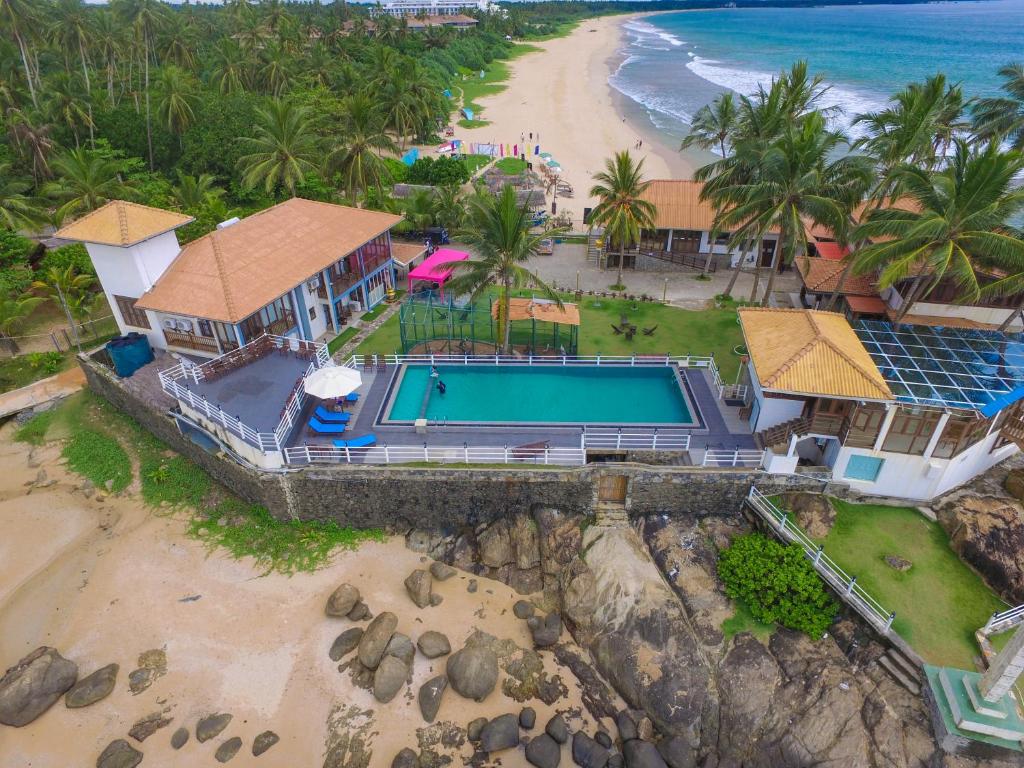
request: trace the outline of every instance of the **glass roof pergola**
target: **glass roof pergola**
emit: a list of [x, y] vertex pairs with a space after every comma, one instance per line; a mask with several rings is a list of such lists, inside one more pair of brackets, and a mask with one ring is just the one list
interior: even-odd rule
[[895, 326], [887, 321], [861, 320], [853, 324], [854, 330], [883, 376], [898, 401], [920, 405], [976, 410], [987, 418], [1024, 397], [1024, 334], [974, 329], [909, 325]]

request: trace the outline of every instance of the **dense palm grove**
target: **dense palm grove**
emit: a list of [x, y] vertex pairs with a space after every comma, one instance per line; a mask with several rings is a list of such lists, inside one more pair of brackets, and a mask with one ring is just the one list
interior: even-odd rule
[[[1024, 294], [1024, 243], [1020, 226], [1024, 203], [1021, 181], [1024, 164], [1024, 66], [1008, 65], [999, 72], [1004, 81], [1002, 97], [972, 100], [940, 74], [895, 94], [885, 109], [854, 118], [862, 136], [854, 141], [835, 127], [834, 113], [827, 106], [827, 87], [800, 62], [750, 97], [724, 94], [697, 114], [692, 132], [683, 144], [718, 150], [722, 157], [698, 170], [697, 178], [706, 182], [702, 195], [718, 209], [716, 225], [736, 243], [755, 245], [770, 231], [779, 232], [779, 242], [762, 301], [768, 302], [778, 262], [789, 263], [807, 252], [809, 222], [828, 228], [839, 243], [852, 249], [846, 273], [877, 274], [880, 289], [909, 281], [902, 312], [945, 281], [955, 284], [960, 302]], [[757, 270], [750, 300], [759, 298]], [[726, 293], [733, 291], [737, 270]]]

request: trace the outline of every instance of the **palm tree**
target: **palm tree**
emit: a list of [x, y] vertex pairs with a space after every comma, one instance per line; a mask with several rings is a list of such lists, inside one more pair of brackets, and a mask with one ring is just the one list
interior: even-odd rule
[[59, 221], [70, 215], [87, 213], [114, 199], [132, 198], [135, 193], [131, 185], [120, 178], [121, 163], [99, 152], [79, 147], [55, 158], [52, 165], [58, 176], [56, 180], [45, 185], [44, 192], [61, 203], [55, 214]]
[[163, 57], [165, 61], [173, 62], [176, 66], [189, 71], [194, 71], [196, 66], [195, 50], [197, 46], [195, 29], [186, 22], [179, 21], [180, 14], [172, 14], [167, 17], [168, 22], [162, 37]]
[[379, 186], [390, 177], [380, 154], [384, 152], [394, 153], [398, 150], [396, 144], [384, 131], [383, 115], [371, 95], [363, 93], [351, 96], [344, 101], [343, 116], [338, 143], [326, 158], [326, 176], [331, 179], [334, 173], [340, 174], [343, 189], [349, 199], [355, 201], [358, 192], [364, 192], [372, 186]]
[[18, 178], [12, 173], [10, 163], [0, 163], [0, 223], [10, 229], [15, 231], [37, 225], [46, 219], [44, 210], [37, 200], [25, 193], [31, 189], [32, 185]]
[[[910, 209], [886, 208], [873, 211], [866, 222], [857, 227], [854, 238], [874, 242], [856, 252], [855, 272], [862, 274], [880, 270], [878, 285], [884, 289], [910, 277], [911, 281], [896, 319], [897, 323], [945, 277], [957, 285], [962, 301], [975, 301], [982, 295], [1008, 295], [1022, 288], [1020, 273], [1024, 272], [1024, 243], [1009, 222], [1024, 209], [1024, 189], [1014, 186], [1014, 177], [1024, 170], [1024, 157], [1018, 152], [1001, 152], [995, 140], [981, 149], [972, 149], [964, 139], [953, 140], [953, 152], [946, 167], [936, 171], [908, 165], [896, 172]], [[995, 267], [1013, 274], [983, 288], [978, 278], [978, 268]]]
[[653, 228], [656, 210], [653, 204], [641, 197], [651, 183], [643, 180], [643, 159], [635, 163], [628, 151], [623, 151], [606, 161], [605, 170], [594, 175], [595, 184], [589, 192], [590, 196], [600, 200], [591, 213], [590, 227], [601, 226], [605, 229], [606, 250], [618, 249], [618, 274], [616, 284], [622, 286], [622, 276], [624, 252], [638, 243], [642, 230]]
[[76, 148], [80, 145], [79, 129], [84, 127], [88, 129], [92, 138], [94, 124], [91, 114], [91, 108], [88, 104], [87, 97], [82, 88], [80, 75], [57, 72], [46, 80], [44, 110], [54, 122], [63, 123], [73, 134]]
[[424, 45], [427, 49], [442, 49], [448, 45], [452, 38], [452, 31], [449, 27], [439, 26], [430, 26], [424, 32], [422, 38]]
[[259, 78], [267, 92], [278, 99], [289, 85], [290, 77], [291, 56], [282, 44], [278, 42], [271, 42], [262, 53], [263, 64], [259, 72]]
[[14, 335], [26, 321], [38, 305], [46, 299], [26, 294], [19, 296], [0, 296], [0, 337], [7, 346], [12, 354], [17, 354], [19, 347]]
[[81, 345], [76, 322], [72, 312], [72, 306], [82, 304], [83, 294], [87, 292], [95, 282], [95, 278], [91, 275], [78, 273], [72, 264], [64, 269], [52, 267], [45, 271], [40, 279], [33, 281], [33, 288], [45, 292], [55, 305], [63, 311], [67, 322], [71, 330], [73, 340], [80, 353]]
[[210, 79], [221, 95], [230, 95], [245, 89], [249, 81], [250, 64], [238, 43], [230, 39], [224, 39], [213, 50], [215, 64]]
[[34, 0], [0, 0], [0, 17], [5, 17], [9, 24], [9, 29], [17, 44], [21, 58], [24, 75], [29, 88], [30, 95], [34, 106], [38, 106], [35, 84], [38, 74], [33, 72], [32, 65], [33, 58], [29, 51], [28, 41], [37, 22], [36, 17], [36, 8]]
[[410, 223], [416, 231], [422, 231], [434, 225], [435, 215], [434, 191], [430, 190], [418, 190], [406, 200], [404, 213], [406, 221]]
[[69, 52], [78, 51], [87, 96], [90, 132], [92, 138], [92, 117], [91, 84], [86, 50], [92, 37], [92, 30], [84, 4], [79, 0], [58, 0], [56, 8], [56, 18], [50, 29], [50, 36], [53, 43], [64, 52], [66, 62]]
[[149, 76], [150, 61], [153, 54], [153, 43], [157, 33], [163, 27], [165, 10], [160, 0], [117, 0], [116, 8], [123, 18], [131, 24], [136, 42], [141, 48], [144, 77], [143, 89], [144, 93], [149, 167], [152, 172], [154, 168], [154, 158], [153, 154]]
[[470, 301], [475, 302], [496, 284], [498, 289], [502, 330], [502, 353], [510, 353], [511, 326], [510, 303], [512, 291], [519, 288], [529, 287], [537, 290], [561, 307], [561, 299], [537, 274], [524, 266], [529, 259], [536, 256], [542, 240], [547, 237], [560, 234], [564, 229], [535, 234], [530, 232], [532, 216], [528, 203], [518, 205], [515, 189], [506, 185], [497, 196], [487, 194], [475, 197], [469, 203], [466, 225], [459, 237], [472, 247], [477, 256], [473, 259], [453, 263], [454, 276], [449, 285], [453, 295], [469, 294]]
[[[756, 155], [745, 160], [755, 170], [745, 182], [715, 188], [711, 199], [718, 212], [716, 227], [732, 232], [732, 239], [742, 243], [760, 243], [768, 232], [775, 231], [779, 233], [762, 304], [768, 304], [779, 263], [791, 263], [797, 254], [807, 252], [806, 222], [823, 225], [842, 238], [852, 209], [860, 201], [871, 179], [871, 163], [863, 156], [846, 154], [835, 158], [847, 144], [843, 136], [826, 128], [824, 115], [813, 112]], [[750, 300], [756, 300], [759, 271], [758, 267]]]
[[286, 101], [274, 100], [269, 103], [266, 109], [257, 109], [258, 120], [254, 137], [241, 139], [251, 151], [239, 159], [239, 166], [243, 173], [243, 185], [250, 188], [262, 183], [266, 192], [270, 193], [278, 186], [284, 187], [289, 193], [294, 194], [295, 186], [309, 173], [316, 172], [319, 140], [313, 131], [309, 108]]
[[728, 155], [727, 146], [738, 126], [738, 112], [732, 92], [727, 91], [715, 99], [712, 103], [701, 108], [695, 115], [688, 134], [682, 141], [680, 149], [686, 149], [692, 146], [707, 150], [717, 147], [723, 159]]
[[1008, 94], [1002, 97], [978, 99], [973, 109], [973, 123], [975, 132], [983, 139], [1003, 137], [1010, 141], [1013, 149], [1024, 150], [1024, 66], [1020, 63], [1012, 63], [1001, 68], [998, 73], [1005, 81], [1000, 88]]
[[20, 110], [12, 109], [8, 113], [8, 132], [11, 138], [11, 143], [21, 157], [24, 163], [32, 167], [33, 177], [37, 184], [42, 180], [51, 177], [49, 159], [54, 147], [54, 142], [50, 135], [52, 126], [44, 122], [36, 121], [37, 115], [30, 115]]
[[437, 187], [434, 203], [435, 218], [438, 225], [444, 227], [450, 232], [455, 231], [462, 227], [466, 214], [466, 202], [463, 198], [458, 186], [454, 185]]
[[94, 12], [92, 24], [93, 47], [106, 72], [108, 99], [111, 106], [115, 105], [114, 81], [117, 70], [117, 62], [121, 55], [124, 44], [123, 30], [114, 14], [110, 10], [103, 9]]
[[216, 179], [213, 175], [204, 173], [197, 177], [183, 173], [181, 169], [177, 169], [177, 175], [178, 183], [172, 186], [172, 193], [179, 206], [183, 209], [193, 211], [198, 209], [213, 199], [221, 197], [224, 193], [223, 189], [215, 186]]
[[176, 66], [168, 65], [163, 68], [160, 74], [159, 95], [157, 106], [158, 116], [168, 130], [179, 137], [180, 144], [182, 135], [191, 125], [195, 118], [195, 111], [198, 101], [192, 82], [186, 72]]

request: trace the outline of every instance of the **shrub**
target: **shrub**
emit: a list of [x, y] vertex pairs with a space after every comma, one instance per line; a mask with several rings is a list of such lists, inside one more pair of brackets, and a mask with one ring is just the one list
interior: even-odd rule
[[837, 614], [837, 606], [798, 544], [784, 546], [775, 540], [757, 533], [736, 537], [728, 549], [721, 552], [718, 563], [718, 573], [725, 585], [727, 594], [734, 599], [741, 600], [749, 609], [754, 619], [762, 623], [774, 623], [803, 632], [814, 638], [820, 638], [827, 630]]
[[26, 357], [32, 369], [42, 371], [45, 375], [50, 376], [59, 372], [63, 361], [63, 355], [55, 351], [50, 351], [46, 352], [32, 352], [27, 354]]
[[436, 159], [429, 157], [421, 157], [406, 171], [406, 182], [413, 184], [438, 186], [461, 185], [470, 179], [470, 173], [465, 164], [455, 158], [442, 156]]
[[76, 272], [80, 274], [87, 274], [95, 276], [95, 270], [84, 244], [74, 243], [47, 251], [45, 255], [39, 262], [38, 269], [43, 272], [48, 271], [51, 267], [63, 272], [70, 266], [74, 267]]

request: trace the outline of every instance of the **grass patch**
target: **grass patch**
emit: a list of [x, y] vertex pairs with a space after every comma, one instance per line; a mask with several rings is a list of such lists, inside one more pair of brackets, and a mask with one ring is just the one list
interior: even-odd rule
[[179, 455], [174, 455], [169, 457], [163, 456], [158, 459], [154, 457], [140, 465], [142, 493], [143, 498], [146, 503], [153, 506], [167, 505], [200, 508], [212, 487], [211, 479], [204, 471], [191, 461]]
[[333, 355], [337, 350], [358, 333], [360, 329], [354, 326], [350, 326], [342, 331], [337, 337], [328, 342], [328, 352]]
[[[911, 508], [855, 504], [833, 500], [838, 515], [830, 533], [822, 542], [827, 553], [847, 572], [857, 577], [858, 583], [887, 609], [896, 612], [894, 628], [924, 659], [933, 664], [973, 669], [973, 660], [979, 653], [974, 634], [994, 612], [1005, 609], [1005, 605], [951, 549], [947, 536], [941, 527]], [[901, 572], [887, 565], [884, 559], [888, 555], [900, 556], [913, 564], [909, 571]]]
[[765, 624], [754, 618], [746, 604], [741, 600], [734, 600], [735, 613], [723, 622], [721, 628], [723, 632], [725, 642], [729, 641], [737, 634], [744, 632], [749, 632], [762, 642], [766, 641], [776, 629], [775, 624]]
[[90, 429], [82, 429], [75, 432], [65, 444], [62, 453], [71, 470], [91, 481], [97, 488], [106, 489], [109, 481], [109, 491], [115, 493], [121, 491], [129, 485], [132, 479], [132, 468], [128, 454], [116, 439], [104, 433]]
[[384, 541], [385, 535], [381, 529], [358, 530], [340, 526], [332, 521], [278, 521], [264, 508], [247, 504], [236, 499], [222, 501], [202, 515], [194, 517], [189, 523], [188, 534], [210, 545], [223, 548], [235, 558], [252, 557], [266, 573], [276, 571], [289, 574], [314, 571], [328, 562], [333, 551], [338, 548], [349, 550], [357, 548], [363, 541]]
[[19, 428], [15, 434], [15, 440], [37, 446], [45, 443], [47, 434], [56, 412], [52, 409], [36, 414]]
[[362, 341], [353, 352], [357, 355], [388, 354], [402, 354], [399, 321], [399, 315], [397, 313], [385, 321], [381, 326]]
[[360, 317], [360, 321], [364, 323], [371, 322], [385, 312], [391, 305], [385, 302], [381, 302]]
[[490, 121], [484, 120], [468, 120], [464, 118], [457, 121], [457, 126], [467, 129], [481, 128], [490, 125]]
[[[490, 163], [492, 158], [486, 155], [469, 154], [461, 156], [461, 161], [471, 174]], [[477, 127], [475, 126], [463, 126], [466, 127]]]
[[495, 163], [495, 167], [504, 174], [509, 175], [514, 175], [522, 173], [526, 170], [527, 164], [524, 160], [514, 157], [503, 157]]

